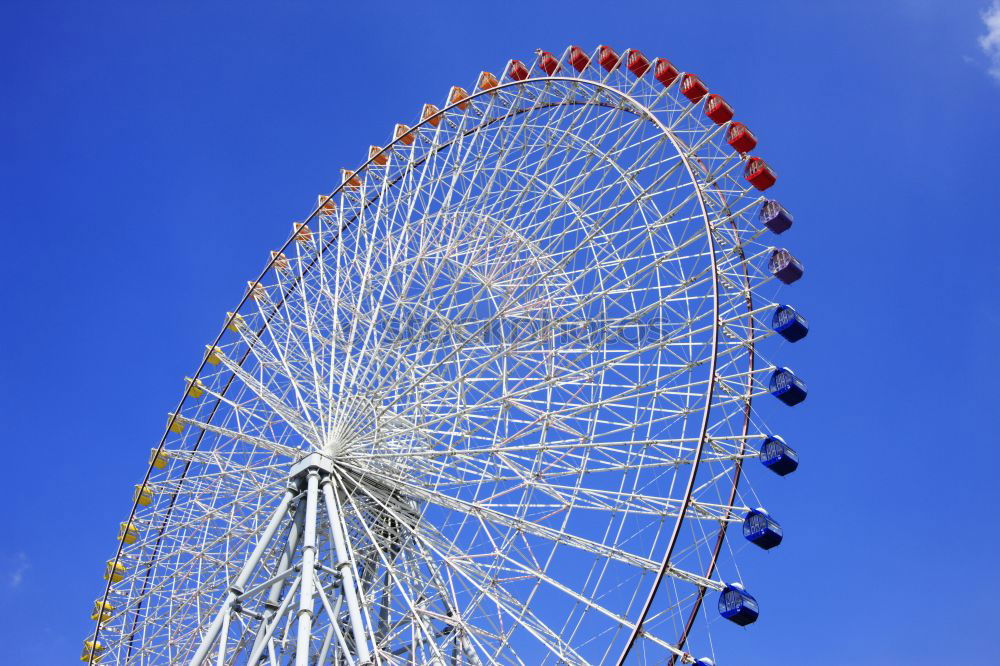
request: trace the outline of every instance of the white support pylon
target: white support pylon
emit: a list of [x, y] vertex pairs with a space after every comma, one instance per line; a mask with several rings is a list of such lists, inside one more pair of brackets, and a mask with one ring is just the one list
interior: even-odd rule
[[226, 619], [233, 610], [234, 602], [242, 594], [244, 585], [257, 567], [261, 557], [273, 538], [276, 531], [287, 512], [288, 507], [295, 494], [294, 488], [287, 489], [250, 556], [242, 568], [240, 573], [228, 592], [226, 598], [215, 619], [202, 639], [198, 649], [190, 662], [191, 666], [201, 666], [218, 637]]
[[[274, 650], [278, 635], [289, 636], [291, 627], [295, 625], [294, 666], [308, 666], [329, 654], [332, 638], [336, 636], [335, 648], [347, 664], [374, 665], [371, 640], [362, 615], [362, 594], [355, 575], [356, 566], [347, 543], [343, 515], [333, 490], [332, 465], [327, 457], [313, 453], [295, 464], [291, 469], [289, 486], [229, 590], [224, 602], [201, 639], [190, 666], [222, 665], [237, 662], [257, 666], [267, 659], [263, 656]], [[233, 648], [239, 653], [250, 655], [245, 662], [236, 654], [227, 654], [230, 620], [236, 612], [260, 623], [251, 642], [244, 647]], [[329, 625], [318, 638], [317, 654], [313, 654], [313, 634], [317, 614], [327, 612]], [[331, 526], [327, 547], [320, 548], [318, 525], [325, 517]], [[335, 559], [328, 568], [319, 560], [321, 552]], [[341, 609], [347, 607], [347, 626], [342, 626]], [[316, 608], [317, 594], [322, 597], [323, 607]], [[334, 604], [332, 590], [340, 592]], [[326, 571], [325, 587], [320, 570]], [[325, 511], [320, 511], [321, 493]], [[287, 524], [287, 534], [278, 531]], [[209, 661], [209, 654], [215, 651], [215, 658]], [[347, 632], [354, 641], [345, 640]]]
[[336, 567], [340, 573], [342, 592], [348, 606], [348, 612], [355, 644], [358, 660], [363, 666], [371, 663], [371, 656], [360, 610], [360, 605], [354, 580], [353, 564], [346, 543], [343, 523], [338, 505], [334, 496], [331, 482], [328, 475], [323, 481], [323, 491], [337, 558]]

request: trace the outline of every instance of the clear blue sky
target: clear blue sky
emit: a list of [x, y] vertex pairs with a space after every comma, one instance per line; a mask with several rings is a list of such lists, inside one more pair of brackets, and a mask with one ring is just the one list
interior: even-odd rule
[[533, 49], [609, 43], [669, 57], [722, 92], [756, 133], [780, 177], [778, 193], [797, 218], [786, 242], [806, 264], [807, 277], [787, 293], [809, 318], [813, 331], [784, 358], [811, 384], [808, 402], [781, 414], [782, 431], [803, 455], [800, 471], [787, 479], [765, 478], [755, 487], [787, 530], [784, 545], [769, 554], [748, 552], [742, 568], [762, 606], [762, 620], [747, 630], [724, 626], [727, 665], [873, 665], [1000, 664], [996, 627], [998, 529], [992, 506], [998, 486], [994, 378], [998, 376], [1000, 245], [1000, 84], [978, 42], [989, 0], [546, 2], [472, 3], [162, 2], [6, 0], [0, 6], [0, 208], [6, 247], [0, 332], [4, 527], [0, 548], [0, 662], [18, 665], [69, 663], [77, 658], [117, 528], [183, 382], [250, 279], [320, 193], [389, 136], [394, 122], [414, 121], [424, 101], [440, 102], [451, 84], [472, 85], [481, 68], [498, 72], [510, 57], [529, 58]]

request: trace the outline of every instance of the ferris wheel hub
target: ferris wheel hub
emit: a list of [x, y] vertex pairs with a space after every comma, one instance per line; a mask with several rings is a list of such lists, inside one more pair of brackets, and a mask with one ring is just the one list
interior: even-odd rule
[[327, 456], [318, 452], [314, 452], [297, 461], [291, 467], [289, 477], [293, 480], [297, 480], [305, 477], [311, 469], [315, 469], [326, 473], [331, 474], [333, 470], [333, 464], [331, 459]]

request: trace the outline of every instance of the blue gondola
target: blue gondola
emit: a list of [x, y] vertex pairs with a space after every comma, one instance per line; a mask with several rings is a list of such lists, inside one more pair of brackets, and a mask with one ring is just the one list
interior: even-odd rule
[[778, 436], [773, 435], [766, 438], [760, 448], [759, 458], [763, 465], [780, 476], [784, 476], [796, 470], [799, 465], [799, 458], [797, 452], [785, 443], [783, 439]]
[[769, 550], [779, 545], [783, 538], [783, 532], [780, 524], [776, 521], [763, 509], [758, 508], [748, 512], [745, 518], [743, 526], [743, 535], [747, 540], [765, 550]]
[[772, 274], [784, 284], [792, 284], [803, 276], [804, 272], [803, 266], [787, 249], [777, 248], [772, 251], [768, 264]]
[[705, 657], [697, 659], [694, 663], [694, 666], [715, 666], [715, 662], [712, 659]]
[[775, 200], [767, 200], [761, 207], [759, 214], [760, 221], [772, 232], [776, 234], [781, 234], [793, 225], [793, 216], [779, 203]]
[[770, 393], [787, 405], [792, 406], [802, 402], [807, 397], [807, 387], [805, 383], [795, 375], [787, 368], [777, 368], [772, 374], [769, 384]]
[[788, 305], [779, 305], [775, 310], [772, 317], [771, 328], [789, 342], [795, 342], [805, 337], [809, 332], [808, 321], [800, 314]]
[[747, 592], [740, 583], [729, 583], [722, 591], [719, 598], [718, 609], [721, 616], [741, 626], [745, 626], [754, 622], [759, 616], [759, 608], [755, 598]]

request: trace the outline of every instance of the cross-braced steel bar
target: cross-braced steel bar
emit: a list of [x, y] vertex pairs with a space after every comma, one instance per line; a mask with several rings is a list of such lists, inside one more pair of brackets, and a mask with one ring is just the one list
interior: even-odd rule
[[231, 585], [226, 598], [214, 620], [205, 634], [194, 656], [190, 662], [191, 666], [201, 666], [219, 635], [226, 621], [233, 609], [234, 602], [242, 594], [243, 588], [250, 576], [256, 568], [262, 556], [286, 514], [289, 506], [296, 493], [295, 488], [288, 488], [283, 496], [281, 501], [273, 514], [250, 556], [245, 563], [235, 582]]
[[371, 655], [360, 609], [360, 602], [354, 580], [354, 567], [350, 553], [347, 547], [344, 526], [339, 506], [334, 495], [330, 477], [328, 474], [323, 480], [322, 488], [324, 496], [337, 559], [336, 568], [340, 573], [342, 593], [347, 603], [350, 623], [358, 662], [363, 665], [371, 663]]

